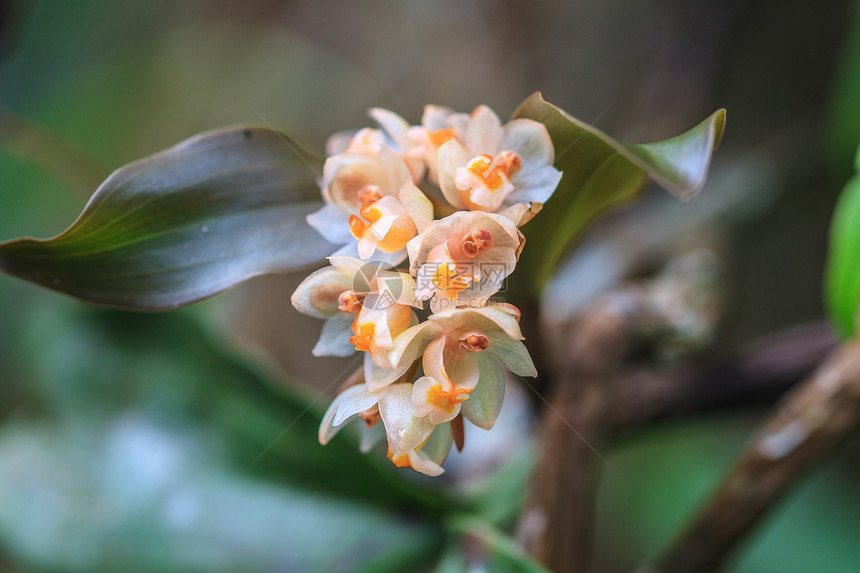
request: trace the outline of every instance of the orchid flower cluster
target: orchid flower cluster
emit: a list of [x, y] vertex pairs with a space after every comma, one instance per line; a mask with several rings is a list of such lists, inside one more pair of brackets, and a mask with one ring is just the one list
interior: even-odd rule
[[327, 259], [331, 265], [307, 276], [291, 298], [298, 311], [325, 320], [314, 356], [344, 356], [363, 352], [363, 369], [338, 395], [328, 408], [319, 431], [319, 441], [325, 445], [349, 419], [362, 418], [361, 447], [364, 452], [386, 437], [391, 462], [433, 476], [443, 473], [442, 464], [454, 442], [462, 450], [463, 418], [488, 431], [494, 425], [503, 401], [505, 384], [503, 367], [520, 376], [536, 376], [535, 367], [522, 340], [518, 308], [493, 298], [515, 267], [525, 240], [519, 228], [535, 215], [557, 187], [562, 175], [554, 166], [554, 147], [543, 123], [517, 118], [504, 125], [491, 109], [481, 105], [469, 115], [431, 104], [425, 108], [421, 125], [413, 126], [395, 113], [375, 107], [369, 113], [379, 127], [335, 134], [329, 139], [321, 186], [325, 206], [308, 216], [308, 223], [339, 249]]

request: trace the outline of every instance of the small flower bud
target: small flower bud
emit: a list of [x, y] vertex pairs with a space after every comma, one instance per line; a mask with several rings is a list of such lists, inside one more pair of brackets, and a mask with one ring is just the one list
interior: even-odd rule
[[471, 231], [463, 240], [461, 247], [461, 251], [467, 256], [471, 258], [475, 257], [481, 252], [492, 247], [492, 234], [488, 231], [481, 229], [477, 229]]
[[358, 295], [352, 290], [346, 290], [341, 293], [338, 298], [338, 309], [348, 314], [357, 315], [360, 311], [362, 307], [364, 296]]
[[480, 352], [487, 349], [489, 346], [489, 339], [483, 334], [479, 332], [469, 332], [459, 338], [461, 349], [470, 352]]
[[371, 184], [368, 184], [361, 187], [357, 193], [357, 200], [363, 205], [367, 205], [376, 202], [382, 198], [382, 193], [379, 186]]
[[522, 165], [522, 161], [520, 157], [515, 151], [503, 150], [496, 156], [496, 161], [505, 171], [509, 178], [517, 174], [521, 169]]

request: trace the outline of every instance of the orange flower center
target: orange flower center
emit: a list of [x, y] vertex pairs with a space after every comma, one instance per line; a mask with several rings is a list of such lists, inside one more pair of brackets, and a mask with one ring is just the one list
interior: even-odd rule
[[429, 138], [432, 145], [438, 148], [439, 147], [448, 141], [455, 138], [454, 129], [449, 128], [432, 131], [428, 131]]
[[356, 350], [370, 352], [370, 348], [374, 335], [375, 326], [373, 322], [358, 323], [358, 318], [357, 316], [353, 323], [352, 328], [354, 335], [348, 339], [354, 346]]
[[464, 291], [469, 285], [470, 280], [475, 279], [469, 275], [460, 273], [457, 263], [440, 263], [436, 269], [432, 278], [433, 284], [441, 290], [446, 298], [453, 300], [457, 298], [460, 292]]
[[439, 385], [432, 385], [427, 393], [427, 401], [435, 408], [446, 412], [451, 413], [456, 405], [467, 399], [472, 390], [454, 387], [450, 390], [445, 390]]

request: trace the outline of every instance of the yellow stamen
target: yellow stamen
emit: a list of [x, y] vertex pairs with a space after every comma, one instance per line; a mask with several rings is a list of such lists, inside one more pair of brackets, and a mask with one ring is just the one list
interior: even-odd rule
[[440, 263], [437, 268], [432, 278], [433, 284], [439, 288], [447, 299], [454, 300], [458, 297], [459, 293], [468, 288], [469, 284], [470, 275], [460, 274], [456, 263]]

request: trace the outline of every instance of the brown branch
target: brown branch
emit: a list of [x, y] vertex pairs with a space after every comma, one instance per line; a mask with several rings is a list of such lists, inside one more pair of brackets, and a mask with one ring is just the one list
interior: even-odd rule
[[655, 420], [685, 416], [708, 411], [735, 407], [770, 406], [795, 385], [808, 376], [837, 345], [836, 339], [829, 325], [823, 321], [803, 325], [756, 340], [736, 355], [718, 360], [688, 362], [667, 370], [639, 369], [619, 378], [612, 386], [612, 423], [614, 431], [619, 432], [639, 427]]
[[642, 570], [654, 573], [708, 573], [717, 571], [739, 542], [758, 522], [761, 518], [807, 470], [829, 453], [848, 434], [860, 426], [860, 341], [854, 341], [837, 348], [809, 379], [790, 393], [729, 470], [712, 496], [677, 540], [653, 565]]
[[640, 324], [649, 312], [646, 297], [637, 289], [630, 289], [606, 297], [594, 305], [565, 340], [571, 341], [566, 348], [561, 348], [556, 386], [544, 412], [540, 434], [541, 454], [518, 536], [529, 552], [554, 571], [587, 571], [590, 566], [593, 535], [595, 488], [602, 460], [600, 453], [608, 433], [609, 383], [622, 363], [628, 344], [640, 329]]

